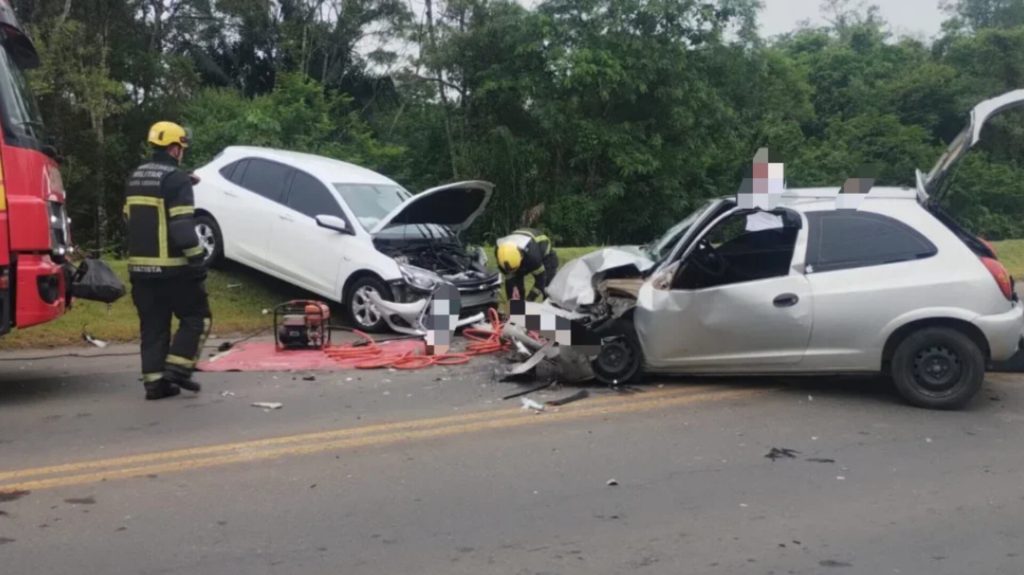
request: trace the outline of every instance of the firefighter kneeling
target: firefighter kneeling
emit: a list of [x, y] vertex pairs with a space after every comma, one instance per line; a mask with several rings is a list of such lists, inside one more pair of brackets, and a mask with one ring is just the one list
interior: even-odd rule
[[[192, 178], [178, 167], [189, 143], [185, 128], [170, 122], [159, 122], [150, 129], [148, 142], [154, 148], [151, 160], [137, 168], [128, 181], [125, 208], [129, 270], [132, 286], [132, 297], [140, 318], [142, 369], [147, 401], [178, 395], [181, 387], [193, 392], [200, 392], [200, 384], [190, 380], [210, 328], [212, 317], [205, 288], [204, 252], [195, 229]], [[172, 315], [179, 319], [179, 329], [171, 340]]]
[[534, 229], [522, 228], [499, 240], [496, 247], [498, 267], [506, 276], [505, 288], [507, 298], [511, 300], [516, 292], [522, 298], [525, 290], [525, 276], [530, 275], [534, 276], [534, 286], [524, 299], [532, 301], [546, 297], [546, 288], [558, 270], [558, 258], [551, 241], [547, 236]]

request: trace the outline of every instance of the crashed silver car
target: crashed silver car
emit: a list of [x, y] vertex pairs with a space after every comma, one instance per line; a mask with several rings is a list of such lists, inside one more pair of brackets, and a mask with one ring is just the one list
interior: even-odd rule
[[710, 200], [649, 247], [607, 248], [567, 263], [551, 283], [547, 302], [527, 306], [526, 317], [557, 318], [583, 328], [593, 339], [560, 341], [561, 354], [585, 354], [595, 378], [610, 385], [633, 381], [643, 373], [731, 375], [887, 373], [905, 399], [917, 406], [945, 409], [962, 407], [978, 392], [989, 362], [1007, 360], [1024, 345], [1024, 313], [1012, 280], [989, 245], [960, 227], [937, 206], [956, 163], [979, 141], [984, 122], [999, 112], [1024, 104], [1023, 89], [979, 104], [972, 112], [970, 123], [927, 176], [918, 172], [917, 188], [876, 187], [859, 194], [842, 194], [840, 188], [785, 189], [774, 209], [744, 209], [735, 197]]

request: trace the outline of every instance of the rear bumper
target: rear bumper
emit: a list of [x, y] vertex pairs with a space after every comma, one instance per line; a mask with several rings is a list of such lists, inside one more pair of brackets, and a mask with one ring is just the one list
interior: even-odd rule
[[974, 321], [975, 325], [983, 332], [989, 344], [991, 360], [997, 362], [1005, 361], [1014, 355], [1024, 344], [1024, 307], [1020, 303], [1016, 303], [1010, 311], [1001, 314], [977, 317]]

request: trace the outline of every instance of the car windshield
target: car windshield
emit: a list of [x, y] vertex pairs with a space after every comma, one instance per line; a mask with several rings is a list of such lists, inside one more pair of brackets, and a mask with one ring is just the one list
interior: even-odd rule
[[[389, 213], [413, 196], [410, 192], [399, 186], [392, 185], [335, 183], [334, 185], [347, 205], [353, 212], [365, 230], [371, 230]], [[432, 224], [428, 225], [398, 225], [389, 227], [376, 236], [387, 239], [418, 240], [432, 240], [452, 237], [453, 233], [447, 227]]]
[[11, 56], [7, 49], [0, 49], [0, 106], [2, 106], [4, 131], [16, 139], [23, 138], [29, 138], [38, 142], [45, 141], [44, 126], [41, 116], [26, 78]]
[[714, 203], [709, 201], [701, 206], [690, 214], [684, 219], [671, 227], [663, 235], [644, 246], [644, 251], [647, 253], [651, 260], [657, 262], [669, 256], [673, 248], [696, 220]]

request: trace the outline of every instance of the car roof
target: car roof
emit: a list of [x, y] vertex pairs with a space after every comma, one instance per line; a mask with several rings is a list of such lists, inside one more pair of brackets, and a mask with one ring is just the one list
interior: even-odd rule
[[[907, 205], [918, 205], [916, 191], [910, 188], [892, 187], [872, 187], [867, 194], [840, 194], [840, 187], [816, 187], [812, 188], [789, 188], [785, 189], [777, 205], [786, 208], [801, 212], [831, 210], [838, 209], [837, 199], [841, 196], [863, 196], [863, 200], [875, 205], [876, 201], [907, 203]], [[736, 195], [730, 196], [719, 196], [714, 200], [736, 200]]]
[[343, 161], [317, 155], [273, 148], [250, 146], [229, 146], [223, 150], [221, 156], [226, 159], [234, 159], [244, 157], [257, 157], [284, 163], [307, 172], [328, 183], [378, 184], [385, 185], [402, 186], [393, 180], [371, 170]]

